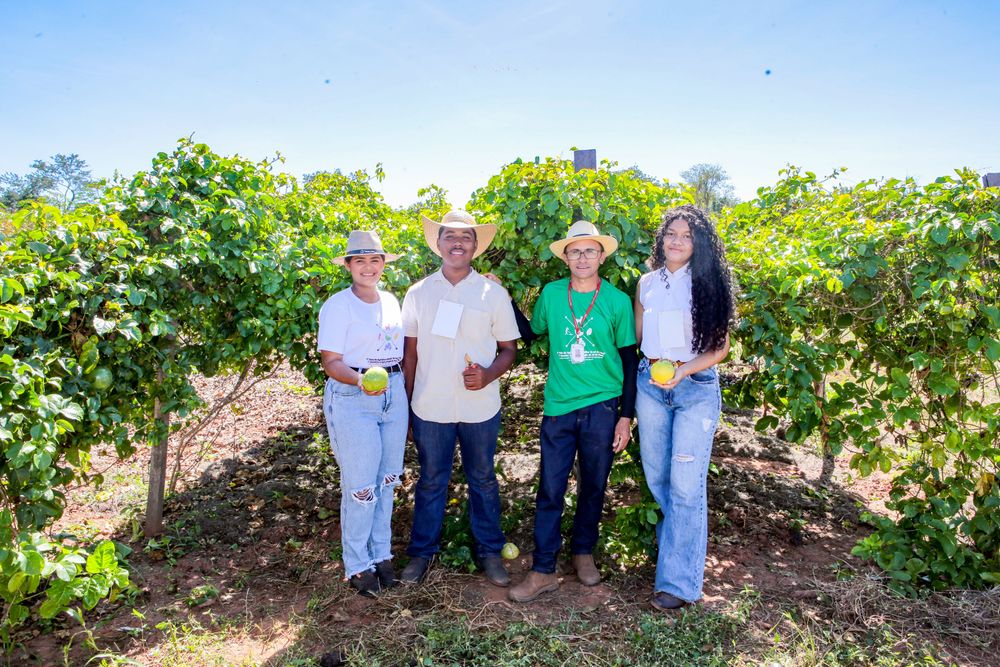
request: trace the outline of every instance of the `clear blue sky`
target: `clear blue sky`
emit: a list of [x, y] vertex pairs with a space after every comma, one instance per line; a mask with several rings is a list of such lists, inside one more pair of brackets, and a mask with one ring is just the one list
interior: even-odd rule
[[739, 196], [748, 198], [789, 162], [821, 173], [847, 165], [849, 179], [912, 175], [925, 182], [961, 166], [1000, 172], [1000, 2], [903, 0], [858, 2], [767, 1], [695, 3], [572, 0], [494, 3], [412, 1], [388, 2], [72, 2], [7, 0], [0, 34], [0, 172], [26, 173], [32, 160], [58, 153], [79, 153], [99, 177], [145, 169], [156, 152], [171, 149], [177, 138], [191, 134], [217, 151], [261, 159], [279, 152], [287, 158], [282, 170], [298, 175], [316, 170], [371, 168], [382, 161], [388, 178], [380, 187], [392, 205], [411, 203], [419, 186], [437, 182], [459, 206], [502, 165], [518, 157], [571, 156], [570, 147], [596, 148], [600, 156], [672, 181], [694, 162], [717, 162], [728, 171]]

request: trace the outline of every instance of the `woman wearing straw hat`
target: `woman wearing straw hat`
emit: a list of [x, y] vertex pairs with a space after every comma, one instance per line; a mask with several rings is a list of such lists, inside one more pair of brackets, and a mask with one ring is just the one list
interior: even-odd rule
[[[729, 349], [729, 330], [733, 315], [733, 298], [730, 273], [721, 241], [706, 213], [690, 204], [667, 210], [657, 231], [652, 255], [647, 262], [651, 270], [640, 278], [635, 301], [635, 325], [644, 358], [638, 372], [636, 405], [642, 462], [647, 484], [664, 515], [656, 527], [658, 553], [652, 606], [662, 610], [678, 609], [701, 598], [707, 542], [707, 476], [713, 438], [722, 407], [716, 364], [725, 358]], [[661, 383], [651, 379], [651, 364], [668, 359], [676, 370], [669, 380], [656, 369]]]
[[[342, 549], [345, 568], [350, 585], [363, 595], [371, 596], [398, 583], [391, 561], [391, 520], [394, 487], [399, 486], [408, 421], [408, 405], [401, 368], [404, 346], [400, 305], [394, 295], [376, 288], [385, 265], [400, 256], [384, 252], [379, 236], [373, 231], [351, 231], [345, 255], [333, 259], [351, 272], [352, 285], [330, 297], [320, 309], [318, 346], [327, 378], [323, 406], [333, 452], [340, 468]], [[371, 367], [383, 367], [388, 373], [388, 385], [377, 390], [369, 390], [362, 385], [363, 374]]]

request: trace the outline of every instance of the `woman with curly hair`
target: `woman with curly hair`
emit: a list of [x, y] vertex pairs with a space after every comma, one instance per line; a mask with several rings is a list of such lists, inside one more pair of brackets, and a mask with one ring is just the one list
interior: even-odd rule
[[[636, 332], [644, 358], [639, 364], [636, 405], [642, 462], [648, 486], [664, 515], [656, 527], [658, 554], [652, 606], [662, 610], [679, 609], [701, 598], [707, 542], [707, 475], [712, 444], [721, 409], [721, 394], [715, 365], [729, 352], [729, 330], [733, 317], [732, 283], [723, 245], [706, 213], [694, 206], [684, 205], [667, 211], [656, 234], [653, 252], [647, 263], [650, 271], [641, 277], [635, 299]], [[668, 364], [659, 364], [651, 376], [651, 366], [663, 359], [675, 368], [671, 378]]]

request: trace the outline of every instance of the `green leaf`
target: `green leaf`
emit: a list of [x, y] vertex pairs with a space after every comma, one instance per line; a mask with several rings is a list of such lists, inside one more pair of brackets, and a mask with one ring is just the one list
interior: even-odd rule
[[117, 559], [115, 553], [115, 547], [113, 541], [106, 540], [101, 542], [87, 559], [86, 566], [86, 572], [94, 574], [113, 570], [117, 568]]
[[14, 573], [7, 582], [7, 590], [12, 593], [17, 591], [20, 589], [21, 585], [28, 576], [25, 572], [21, 571]]
[[43, 556], [36, 551], [28, 551], [25, 553], [26, 559], [26, 564], [23, 569], [23, 572], [28, 575], [40, 576], [41, 575], [45, 565], [45, 560]]
[[940, 225], [931, 230], [931, 237], [937, 244], [942, 245], [948, 244], [949, 230], [946, 225]]
[[960, 386], [958, 382], [954, 377], [943, 375], [932, 375], [928, 377], [928, 386], [937, 394], [943, 396], [950, 396], [956, 392]]
[[757, 420], [754, 427], [756, 431], [761, 432], [776, 428], [780, 422], [778, 418], [769, 414]]
[[93, 317], [93, 323], [96, 333], [102, 336], [114, 330], [116, 325], [114, 321], [105, 319], [98, 316]]

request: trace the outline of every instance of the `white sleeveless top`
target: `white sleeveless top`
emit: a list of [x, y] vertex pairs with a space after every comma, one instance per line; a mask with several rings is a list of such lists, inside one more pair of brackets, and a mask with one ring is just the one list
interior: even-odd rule
[[[687, 362], [698, 355], [692, 348], [693, 335], [692, 320], [692, 284], [689, 263], [674, 272], [667, 271], [666, 267], [644, 274], [640, 279], [638, 288], [639, 300], [642, 310], [642, 335], [641, 350], [645, 357]], [[679, 345], [665, 346], [670, 343], [680, 343], [680, 338], [661, 342], [661, 328], [664, 333], [672, 331], [682, 333], [683, 343]]]

